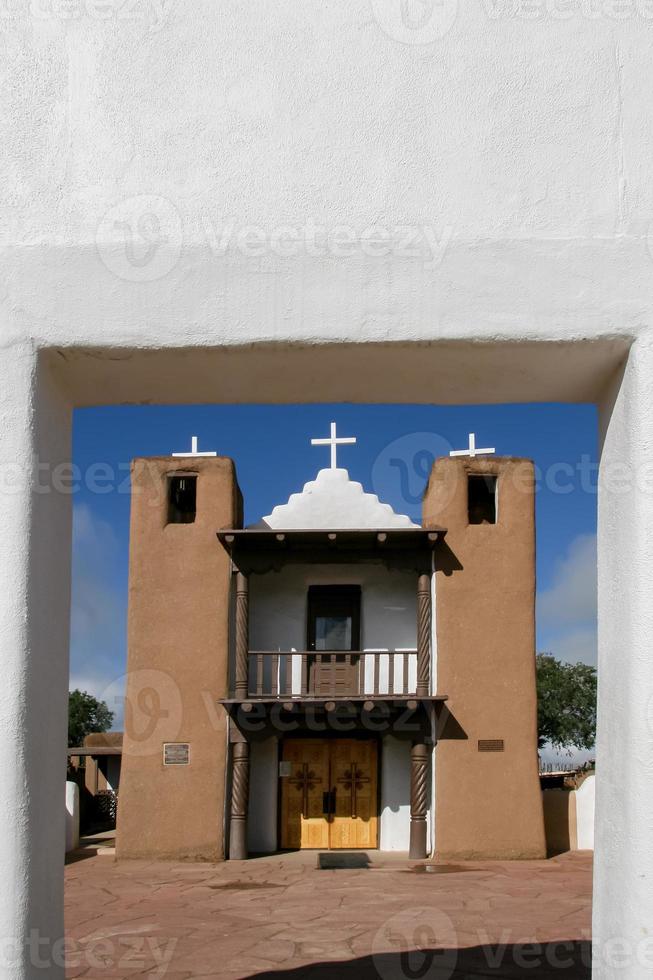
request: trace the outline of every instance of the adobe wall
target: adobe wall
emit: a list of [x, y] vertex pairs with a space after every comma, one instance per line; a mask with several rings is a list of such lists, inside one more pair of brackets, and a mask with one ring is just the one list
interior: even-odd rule
[[[533, 465], [529, 460], [491, 457], [475, 458], [463, 457], [436, 460], [428, 484], [423, 503], [424, 526], [445, 526], [447, 554], [439, 553], [436, 581], [437, 661], [437, 693], [449, 695], [448, 709], [453, 717], [440, 734], [435, 756], [436, 780], [435, 839], [437, 855], [444, 858], [538, 858], [546, 854], [541, 794], [538, 777], [535, 666], [535, 542]], [[471, 473], [497, 476], [497, 524], [467, 524], [467, 476]], [[504, 741], [504, 751], [479, 751], [479, 740]]]
[[544, 789], [542, 797], [546, 838], [547, 852], [549, 856], [578, 849], [576, 793], [573, 789]]
[[[132, 495], [128, 632], [128, 672], [117, 841], [117, 858], [162, 858], [220, 860], [223, 856], [223, 828], [226, 739], [226, 717], [215, 701], [227, 692], [230, 561], [215, 537], [217, 529], [241, 525], [240, 494], [232, 461], [225, 458], [162, 458], [136, 459], [132, 465]], [[193, 524], [167, 524], [167, 476], [174, 472], [197, 473], [197, 514]], [[189, 765], [163, 765], [163, 744], [169, 742], [190, 744]]]

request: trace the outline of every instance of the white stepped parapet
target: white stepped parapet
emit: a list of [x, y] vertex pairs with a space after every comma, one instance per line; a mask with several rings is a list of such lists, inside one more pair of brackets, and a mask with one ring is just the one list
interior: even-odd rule
[[390, 505], [382, 503], [377, 495], [365, 492], [361, 484], [350, 479], [347, 469], [320, 469], [315, 480], [306, 483], [301, 493], [292, 494], [287, 503], [275, 507], [270, 515], [263, 518], [261, 525], [277, 529], [300, 529], [409, 528], [418, 526], [408, 516], [396, 513]]

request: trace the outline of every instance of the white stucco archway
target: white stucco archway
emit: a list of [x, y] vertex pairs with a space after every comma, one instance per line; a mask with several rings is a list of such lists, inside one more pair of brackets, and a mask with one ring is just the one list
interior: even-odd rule
[[588, 400], [602, 405], [604, 481], [599, 498], [599, 723], [595, 900], [596, 978], [650, 976], [653, 856], [650, 815], [653, 810], [650, 638], [653, 625], [653, 494], [648, 472], [653, 440], [653, 268], [647, 234], [653, 203], [650, 166], [653, 126], [647, 100], [653, 79], [646, 4], [599, 3], [588, 14], [584, 5], [459, 3], [434, 4], [434, 20], [404, 24], [396, 0], [334, 0], [315, 11], [285, 0], [253, 13], [251, 5], [203, 0], [184, 4], [144, 2], [140, 4], [6, 4], [0, 12], [8, 78], [1, 91], [0, 142], [4, 149], [0, 228], [0, 550], [3, 587], [0, 596], [0, 941], [9, 980], [44, 976], [23, 944], [31, 929], [50, 942], [62, 931], [63, 793], [69, 597], [70, 495], [51, 491], [52, 468], [69, 458], [71, 407], [89, 404], [339, 400], [453, 402]]

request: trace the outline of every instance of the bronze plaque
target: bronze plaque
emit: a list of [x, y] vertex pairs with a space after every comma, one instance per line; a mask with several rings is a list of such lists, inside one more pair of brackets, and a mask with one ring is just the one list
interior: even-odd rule
[[163, 761], [164, 765], [188, 765], [190, 760], [190, 748], [189, 743], [164, 743], [163, 748]]
[[478, 752], [504, 752], [504, 739], [480, 739], [478, 742]]

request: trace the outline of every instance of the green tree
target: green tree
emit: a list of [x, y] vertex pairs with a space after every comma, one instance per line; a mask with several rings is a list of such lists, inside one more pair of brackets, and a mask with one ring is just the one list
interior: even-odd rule
[[590, 750], [594, 746], [596, 729], [596, 693], [597, 687], [596, 668], [581, 663], [573, 664], [560, 662], [549, 653], [537, 654], [538, 733], [540, 747], [548, 742], [557, 748], [576, 747]]
[[68, 747], [77, 747], [82, 745], [86, 735], [95, 732], [105, 732], [110, 728], [114, 716], [105, 702], [97, 699], [88, 693], [76, 689], [69, 693]]

